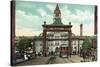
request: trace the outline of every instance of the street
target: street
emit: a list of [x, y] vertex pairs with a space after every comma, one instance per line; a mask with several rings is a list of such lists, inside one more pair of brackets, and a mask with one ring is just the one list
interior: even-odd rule
[[38, 65], [51, 64], [57, 64], [70, 63], [78, 63], [82, 61], [84, 59], [78, 55], [73, 55], [69, 58], [62, 58], [57, 56], [53, 56], [43, 57], [38, 56], [35, 58], [31, 60], [27, 61], [17, 64], [16, 65], [16, 66], [20, 66], [33, 65]]

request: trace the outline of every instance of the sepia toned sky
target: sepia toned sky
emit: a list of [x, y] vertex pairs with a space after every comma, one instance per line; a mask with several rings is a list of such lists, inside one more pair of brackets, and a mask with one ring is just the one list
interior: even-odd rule
[[[16, 1], [16, 36], [31, 36], [40, 35], [38, 34], [42, 33], [43, 28], [42, 27], [43, 22], [46, 21], [48, 25], [49, 24], [52, 24], [53, 22], [54, 14], [54, 10], [56, 6], [57, 3], [52, 3], [40, 2], [24, 1]], [[94, 31], [94, 6], [92, 5], [86, 5], [74, 4], [58, 3], [61, 13], [62, 23], [66, 25], [69, 24], [70, 21], [73, 26], [72, 28], [72, 32], [76, 35], [79, 35], [80, 33], [80, 25], [82, 22], [83, 26], [83, 35], [93, 35]]]

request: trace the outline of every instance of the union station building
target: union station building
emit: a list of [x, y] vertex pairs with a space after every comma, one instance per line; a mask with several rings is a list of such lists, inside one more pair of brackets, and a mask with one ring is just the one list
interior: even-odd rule
[[91, 44], [93, 48], [96, 48], [97, 46], [97, 38], [96, 33], [97, 35], [96, 22], [97, 24], [96, 13], [94, 17], [95, 18], [94, 25], [94, 30], [95, 28], [94, 32], [94, 36], [83, 36], [83, 24], [80, 24], [80, 35], [78, 36], [76, 36], [72, 30], [71, 30], [73, 26], [72, 24], [71, 26], [71, 22], [67, 22], [69, 23], [67, 25], [63, 24], [63, 22], [61, 20], [61, 12], [59, 7], [57, 3], [55, 10], [54, 11], [54, 16], [53, 20], [54, 20], [52, 24], [47, 24], [47, 23], [45, 20], [44, 22], [43, 26], [42, 24], [43, 30], [42, 34], [41, 32], [39, 36], [34, 36], [33, 39], [34, 37], [33, 41], [33, 45], [34, 49], [33, 47], [33, 52], [37, 54], [37, 55], [39, 54], [44, 56], [55, 55], [60, 56], [64, 55], [63, 56], [65, 55], [70, 56], [74, 53], [79, 54], [81, 49], [82, 49], [82, 45], [83, 41], [84, 40], [88, 38], [90, 39]]

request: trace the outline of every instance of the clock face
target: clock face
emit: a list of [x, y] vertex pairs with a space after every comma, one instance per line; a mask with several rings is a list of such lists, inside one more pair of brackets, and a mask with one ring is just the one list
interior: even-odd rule
[[58, 10], [56, 10], [57, 15], [59, 13], [61, 12]]
[[60, 12], [61, 11], [57, 10], [55, 12], [56, 16], [59, 16]]

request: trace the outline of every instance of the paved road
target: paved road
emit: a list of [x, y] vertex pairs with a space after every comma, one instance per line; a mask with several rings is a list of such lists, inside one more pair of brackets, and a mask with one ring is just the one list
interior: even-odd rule
[[21, 63], [16, 65], [17, 66], [30, 65], [37, 65], [50, 64], [56, 64], [69, 63], [78, 63], [82, 61], [84, 59], [78, 55], [72, 55], [71, 58], [64, 58], [51, 56], [47, 57], [38, 57], [34, 59]]
[[33, 65], [41, 65], [46, 64], [48, 60], [50, 57], [37, 57], [31, 60], [27, 61], [17, 64], [16, 65], [16, 66], [20, 66]]
[[48, 61], [52, 62], [54, 63], [48, 63], [51, 64], [56, 64], [69, 63], [78, 63], [82, 61], [84, 59], [82, 58], [77, 55], [72, 55], [71, 58], [65, 58], [57, 57], [54, 59], [50, 61], [50, 60]]

